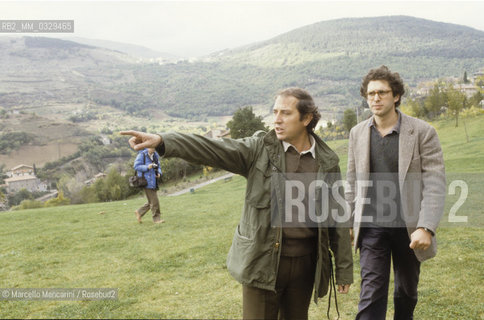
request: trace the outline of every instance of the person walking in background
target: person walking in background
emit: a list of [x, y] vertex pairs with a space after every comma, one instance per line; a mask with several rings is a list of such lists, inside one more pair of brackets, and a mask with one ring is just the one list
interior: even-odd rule
[[139, 177], [144, 176], [146, 179], [148, 184], [144, 189], [148, 202], [135, 211], [136, 218], [139, 223], [142, 223], [142, 218], [146, 212], [147, 212], [151, 209], [154, 224], [162, 223], [166, 222], [161, 219], [161, 215], [159, 201], [157, 194], [158, 186], [158, 178], [160, 178], [162, 174], [161, 168], [159, 164], [159, 157], [154, 148], [146, 148], [138, 153], [134, 163], [134, 167]]
[[352, 210], [354, 219], [354, 241], [356, 249], [360, 248], [361, 284], [360, 299], [356, 319], [385, 320], [387, 307], [391, 260], [393, 260], [394, 280], [394, 319], [411, 320], [417, 303], [417, 291], [421, 262], [436, 255], [436, 230], [443, 213], [446, 190], [442, 149], [435, 129], [426, 122], [406, 115], [397, 109], [405, 91], [403, 82], [398, 73], [393, 73], [385, 66], [370, 70], [363, 79], [360, 90], [361, 95], [366, 98], [373, 116], [357, 125], [350, 132], [348, 154], [347, 180], [350, 187], [346, 191], [346, 198]]

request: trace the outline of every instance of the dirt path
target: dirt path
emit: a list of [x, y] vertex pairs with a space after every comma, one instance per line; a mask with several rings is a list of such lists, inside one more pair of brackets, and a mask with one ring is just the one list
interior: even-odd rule
[[190, 187], [173, 193], [167, 195], [170, 196], [176, 196], [190, 192], [192, 191], [190, 190], [195, 190], [220, 180], [225, 179], [231, 178], [234, 174], [233, 173], [229, 173], [224, 175], [207, 181]]

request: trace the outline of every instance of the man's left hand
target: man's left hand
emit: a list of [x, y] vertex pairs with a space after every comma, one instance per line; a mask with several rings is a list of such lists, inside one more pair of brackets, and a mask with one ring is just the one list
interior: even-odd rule
[[429, 232], [421, 228], [419, 228], [411, 234], [411, 241], [410, 245], [409, 245], [411, 249], [418, 249], [425, 250], [429, 248], [431, 244], [432, 238], [432, 234]]

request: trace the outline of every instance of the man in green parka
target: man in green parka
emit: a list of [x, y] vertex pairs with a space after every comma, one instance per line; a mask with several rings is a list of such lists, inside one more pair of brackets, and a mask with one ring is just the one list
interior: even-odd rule
[[[333, 219], [335, 212], [345, 211], [333, 195], [332, 186], [341, 179], [338, 157], [313, 131], [321, 116], [312, 98], [304, 89], [290, 88], [278, 92], [274, 106], [274, 129], [267, 134], [258, 132], [252, 137], [240, 139], [212, 139], [193, 134], [169, 133], [159, 135], [133, 131], [122, 131], [122, 135], [132, 135], [128, 143], [135, 151], [154, 146], [162, 157], [178, 157], [191, 162], [220, 168], [244, 176], [247, 180], [244, 208], [240, 222], [236, 229], [227, 260], [227, 266], [231, 275], [243, 285], [243, 319], [307, 319], [309, 304], [314, 291], [314, 301], [327, 294], [332, 269], [330, 249], [334, 257], [336, 282], [339, 293], [347, 293], [353, 281], [353, 265], [351, 243], [348, 226]], [[293, 204], [294, 198], [287, 191], [288, 186], [300, 186], [304, 191], [304, 200], [299, 201], [299, 206]], [[311, 180], [323, 181], [328, 188], [315, 188], [321, 193], [323, 189], [329, 192], [320, 198], [309, 192]], [[327, 207], [326, 220], [314, 222], [313, 216], [324, 216], [320, 210]], [[308, 205], [308, 193], [320, 201], [315, 206]], [[303, 217], [294, 224], [293, 218], [301, 218], [300, 207], [303, 207]], [[296, 181], [290, 185], [280, 179]], [[316, 213], [307, 208], [315, 208]]]

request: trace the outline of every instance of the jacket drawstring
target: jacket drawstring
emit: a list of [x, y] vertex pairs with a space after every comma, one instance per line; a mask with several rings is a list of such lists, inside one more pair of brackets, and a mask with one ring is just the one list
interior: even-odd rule
[[337, 294], [335, 278], [334, 270], [333, 265], [332, 255], [331, 251], [329, 251], [330, 265], [330, 276], [329, 285], [330, 289], [328, 303], [327, 315], [328, 319], [330, 319], [330, 315], [331, 299], [333, 289], [334, 291], [334, 296], [336, 309], [338, 317], [336, 318], [339, 320], [340, 316], [337, 300]]

